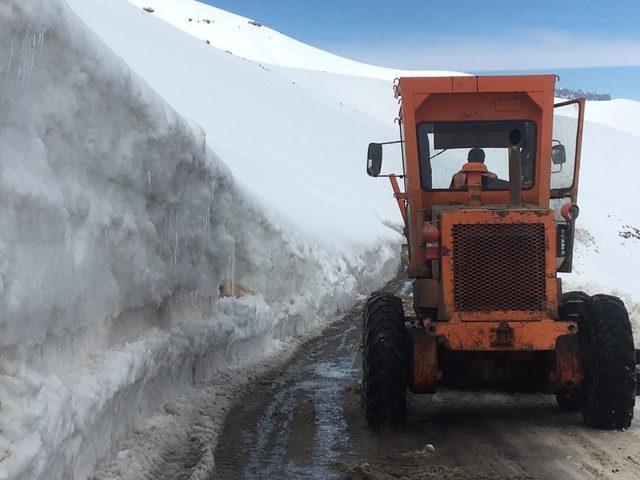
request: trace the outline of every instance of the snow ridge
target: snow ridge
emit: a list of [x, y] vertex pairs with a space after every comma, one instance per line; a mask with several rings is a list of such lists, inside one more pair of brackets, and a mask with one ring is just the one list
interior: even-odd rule
[[362, 63], [339, 56], [303, 43], [248, 18], [193, 0], [127, 0], [149, 14], [159, 17], [178, 28], [223, 50], [246, 59], [273, 65], [347, 75], [388, 80], [401, 76], [447, 76], [466, 74], [447, 71], [418, 71], [391, 69]]

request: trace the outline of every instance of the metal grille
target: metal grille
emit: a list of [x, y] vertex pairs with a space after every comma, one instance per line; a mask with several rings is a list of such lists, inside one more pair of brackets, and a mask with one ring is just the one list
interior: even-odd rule
[[454, 301], [456, 310], [464, 312], [506, 311], [543, 311], [546, 301], [545, 249], [545, 229], [543, 224], [512, 223], [514, 224], [453, 224], [453, 263]]

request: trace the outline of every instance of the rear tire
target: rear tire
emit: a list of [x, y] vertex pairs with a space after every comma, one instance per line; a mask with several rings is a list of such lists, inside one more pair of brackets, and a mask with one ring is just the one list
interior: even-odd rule
[[[588, 294], [580, 291], [565, 292], [562, 297], [561, 321], [575, 321], [578, 323], [579, 331], [587, 330], [586, 323], [586, 311], [590, 297]], [[582, 385], [572, 388], [564, 388], [555, 394], [558, 406], [563, 410], [574, 411], [578, 411], [582, 409], [584, 397], [584, 391]]]
[[403, 305], [401, 299], [387, 292], [374, 292], [365, 304], [363, 319], [363, 400], [367, 422], [371, 427], [396, 426], [404, 422], [406, 415], [406, 404], [408, 349], [407, 333], [405, 329]]
[[583, 416], [586, 424], [594, 428], [612, 430], [630, 427], [634, 412], [636, 384], [634, 343], [628, 314], [623, 302], [619, 298], [606, 295], [596, 295], [590, 299], [586, 312], [586, 328], [582, 335], [585, 340], [583, 352], [584, 384], [584, 395]]

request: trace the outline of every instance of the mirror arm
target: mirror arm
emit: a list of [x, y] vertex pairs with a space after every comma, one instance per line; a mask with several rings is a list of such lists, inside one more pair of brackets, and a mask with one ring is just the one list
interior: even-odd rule
[[406, 227], [407, 223], [406, 206], [405, 198], [406, 200], [406, 193], [401, 192], [397, 179], [399, 177], [394, 174], [387, 175], [390, 180], [391, 185], [402, 217]]

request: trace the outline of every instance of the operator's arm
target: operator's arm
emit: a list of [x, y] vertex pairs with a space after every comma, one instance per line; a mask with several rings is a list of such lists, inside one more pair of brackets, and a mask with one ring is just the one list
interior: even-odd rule
[[453, 175], [450, 185], [449, 189], [452, 190], [458, 190], [463, 189], [466, 185], [466, 174], [461, 171], [460, 171]]

